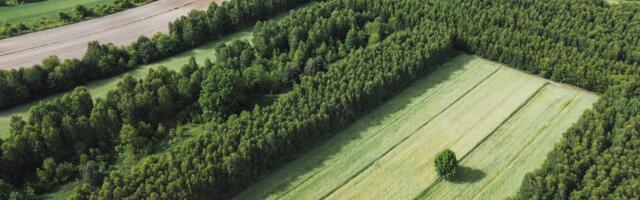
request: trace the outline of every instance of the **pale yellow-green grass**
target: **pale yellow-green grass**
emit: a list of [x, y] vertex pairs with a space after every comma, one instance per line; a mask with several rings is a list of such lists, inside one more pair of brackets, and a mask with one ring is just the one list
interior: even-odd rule
[[[438, 70], [422, 79], [336, 135], [296, 159], [265, 176], [258, 182], [238, 195], [235, 199], [409, 199], [417, 197], [433, 199], [463, 199], [475, 197], [482, 199], [494, 199], [509, 196], [517, 189], [525, 173], [538, 167], [561, 135], [598, 97], [594, 94], [539, 78], [478, 57], [461, 54]], [[451, 148], [462, 160], [462, 166], [453, 183], [442, 182], [435, 173], [433, 161], [436, 153], [445, 148]], [[490, 166], [467, 164], [476, 161]], [[465, 190], [455, 197], [457, 190]], [[446, 195], [432, 196], [436, 193]]]
[[374, 163], [367, 169], [330, 195], [327, 199], [411, 199], [415, 197], [436, 180], [438, 176], [433, 168], [435, 155], [443, 149], [448, 148], [455, 152], [458, 156], [463, 156], [501, 125], [514, 112], [542, 87], [546, 83], [543, 79], [539, 79], [508, 68], [503, 67], [497, 72], [464, 97], [419, 130], [409, 138]]
[[571, 126], [579, 117], [584, 110], [589, 109], [598, 98], [592, 94], [555, 84], [548, 84], [519, 111], [502, 126], [462, 160], [457, 174], [452, 181], [439, 181], [427, 189], [420, 199], [502, 199], [514, 195], [517, 191], [525, 174], [540, 166], [546, 157], [546, 155], [561, 138], [563, 132]]
[[7, 23], [12, 23], [33, 21], [42, 17], [47, 17], [56, 16], [60, 12], [67, 12], [72, 10], [75, 6], [79, 5], [83, 5], [88, 7], [92, 7], [98, 4], [110, 4], [116, 1], [114, 0], [47, 0], [45, 1], [37, 2], [11, 6], [0, 6], [0, 24]]
[[462, 97], [492, 74], [496, 72], [499, 67], [495, 65], [487, 65], [486, 61], [467, 55], [461, 55], [449, 62], [433, 73], [417, 82], [346, 129], [327, 141], [275, 172], [237, 196], [236, 199], [317, 199], [327, 195], [345, 183], [387, 152], [412, 134], [422, 126]]
[[[113, 77], [90, 83], [85, 86], [93, 96], [102, 98], [106, 96], [108, 92], [116, 87], [118, 82], [120, 82], [126, 74], [131, 75], [136, 78], [144, 78], [150, 69], [157, 68], [162, 65], [170, 70], [177, 70], [187, 64], [191, 57], [194, 57], [199, 64], [203, 64], [205, 59], [210, 59], [214, 62], [215, 54], [215, 46], [221, 43], [224, 43], [240, 39], [251, 39], [251, 30], [247, 29], [228, 36], [195, 49], [183, 53], [163, 60], [152, 64], [142, 66], [126, 73]], [[41, 102], [48, 102], [65, 94], [66, 93], [61, 93], [43, 99], [39, 101], [26, 104], [1, 112], [0, 113], [0, 140], [9, 137], [9, 132], [10, 120], [12, 116], [23, 116], [24, 118], [28, 117], [28, 112], [30, 108]]]

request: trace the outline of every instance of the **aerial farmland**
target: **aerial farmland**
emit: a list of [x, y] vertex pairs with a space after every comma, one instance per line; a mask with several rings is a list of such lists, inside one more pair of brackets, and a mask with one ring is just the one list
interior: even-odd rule
[[507, 0], [500, 1], [436, 0], [189, 0], [0, 0], [0, 199], [296, 199], [640, 199], [640, 166], [640, 22], [637, 14], [640, 7], [635, 1]]

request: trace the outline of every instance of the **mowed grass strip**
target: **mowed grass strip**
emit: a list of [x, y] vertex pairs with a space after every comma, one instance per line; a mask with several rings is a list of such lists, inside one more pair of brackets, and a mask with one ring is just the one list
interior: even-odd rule
[[89, 7], [99, 4], [109, 4], [115, 2], [115, 0], [48, 0], [44, 1], [24, 4], [13, 6], [4, 6], [0, 7], [0, 24], [7, 23], [11, 23], [24, 22], [36, 20], [43, 17], [57, 16], [58, 12], [64, 12], [72, 10], [75, 6], [79, 5], [83, 5]]
[[[186, 65], [193, 56], [198, 64], [203, 64], [205, 59], [210, 59], [213, 63], [216, 54], [215, 49], [216, 45], [229, 42], [240, 39], [246, 39], [248, 40], [252, 38], [252, 29], [248, 29], [228, 36], [200, 47], [149, 65], [142, 66], [135, 69], [124, 74], [113, 77], [90, 83], [84, 86], [93, 96], [102, 98], [106, 96], [108, 92], [116, 87], [119, 82], [123, 79], [126, 74], [131, 75], [136, 78], [144, 78], [148, 73], [150, 69], [156, 68], [163, 66], [170, 70], [177, 70]], [[47, 102], [64, 95], [66, 93], [60, 93], [37, 101], [26, 104], [1, 112], [0, 113], [0, 139], [4, 139], [9, 137], [10, 122], [12, 116], [21, 116], [26, 119], [29, 115], [28, 114], [29, 109], [41, 102]]]
[[546, 80], [534, 77], [503, 66], [499, 71], [445, 111], [419, 130], [407, 140], [392, 150], [356, 177], [330, 195], [327, 199], [411, 199], [419, 195], [426, 188], [438, 179], [433, 162], [436, 154], [443, 149], [449, 148], [455, 152], [459, 157], [463, 157], [499, 127], [546, 84]]
[[461, 55], [449, 62], [433, 73], [417, 82], [393, 98], [319, 146], [302, 155], [297, 159], [277, 170], [235, 197], [235, 199], [318, 199], [328, 194], [338, 188], [366, 168], [425, 124], [454, 103], [498, 70], [500, 66], [494, 65], [487, 65], [486, 61], [467, 55]]
[[562, 133], [572, 125], [586, 109], [590, 108], [599, 99], [596, 95], [557, 84], [549, 84], [537, 95], [519, 112], [500, 128], [490, 137], [461, 161], [458, 175], [450, 182], [441, 181], [428, 189], [420, 199], [503, 199], [515, 194], [521, 183], [525, 174], [540, 166], [545, 159], [547, 154], [562, 137]]

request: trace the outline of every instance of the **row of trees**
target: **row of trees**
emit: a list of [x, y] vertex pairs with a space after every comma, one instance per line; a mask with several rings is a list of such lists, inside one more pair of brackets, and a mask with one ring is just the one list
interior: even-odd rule
[[[208, 194], [216, 196], [227, 196], [248, 184], [263, 171], [303, 149], [317, 138], [326, 137], [333, 130], [346, 126], [358, 116], [408, 84], [413, 79], [430, 70], [450, 53], [451, 39], [442, 31], [425, 31], [436, 28], [425, 23], [424, 29], [417, 29], [396, 34], [382, 45], [378, 44], [392, 33], [388, 28], [390, 21], [384, 18], [373, 18], [366, 8], [357, 11], [346, 4], [336, 0], [294, 14], [279, 23], [265, 23], [257, 26], [252, 46], [242, 42], [234, 42], [217, 50], [218, 59], [202, 84], [199, 102], [204, 118], [212, 119], [206, 134], [187, 141], [179, 147], [162, 154], [145, 159], [123, 175], [113, 171], [98, 188], [88, 184], [78, 187], [74, 198], [135, 199], [144, 197], [169, 199], [174, 198], [209, 198]], [[251, 105], [251, 95], [286, 91], [289, 87], [292, 91], [265, 107]], [[143, 176], [146, 180], [144, 186], [140, 185]], [[268, 73], [267, 77], [255, 76]], [[136, 188], [147, 188], [143, 192]], [[330, 67], [324, 63], [334, 63]], [[237, 106], [236, 102], [246, 102]], [[319, 45], [307, 45], [314, 42]], [[364, 87], [366, 93], [360, 93]]]
[[[637, 110], [639, 99], [638, 36], [637, 7], [610, 8], [600, 0], [581, 1], [557, 0], [543, 2], [532, 0], [466, 1], [462, 0], [436, 1], [403, 0], [397, 1], [331, 0], [298, 12], [278, 23], [258, 23], [252, 44], [237, 42], [219, 47], [217, 63], [191, 68], [200, 79], [185, 93], [181, 93], [180, 83], [192, 78], [178, 75], [175, 79], [159, 78], [164, 76], [152, 75], [136, 84], [131, 80], [125, 80], [118, 88], [126, 93], [113, 92], [113, 109], [105, 109], [102, 122], [117, 121], [86, 131], [73, 124], [89, 112], [89, 124], [94, 112], [102, 100], [94, 101], [89, 111], [81, 106], [47, 111], [54, 113], [52, 117], [40, 117], [33, 123], [14, 120], [15, 130], [27, 130], [29, 126], [62, 128], [48, 128], [66, 135], [75, 130], [79, 133], [88, 133], [97, 129], [108, 130], [110, 139], [98, 139], [93, 148], [101, 148], [101, 141], [111, 141], [105, 146], [120, 155], [144, 154], [145, 144], [164, 138], [162, 121], [168, 118], [210, 120], [206, 132], [167, 152], [144, 159], [129, 170], [109, 173], [102, 184], [86, 184], [77, 188], [74, 199], [196, 199], [227, 198], [253, 181], [269, 168], [279, 164], [316, 141], [330, 135], [436, 66], [449, 56], [452, 47], [478, 54], [545, 77], [605, 93], [603, 100], [565, 135], [565, 139], [551, 154], [541, 170], [527, 176], [517, 197], [525, 199], [610, 198], [637, 198], [638, 167], [634, 167], [639, 117]], [[216, 23], [203, 23], [210, 12], [198, 12], [171, 25], [175, 41], [204, 41], [205, 35], [183, 30], [206, 30]], [[261, 95], [290, 91], [269, 106], [253, 106]], [[42, 163], [53, 155], [37, 146], [35, 162], [30, 169], [42, 168]], [[155, 53], [168, 50], [151, 39], [157, 51], [143, 51], [134, 60], [153, 60]], [[52, 158], [62, 166], [66, 162], [77, 163], [79, 155], [67, 152], [71, 158]], [[25, 143], [43, 144], [38, 138], [2, 145], [10, 147]], [[64, 101], [83, 103], [83, 91], [78, 91], [78, 96]], [[12, 159], [13, 150], [3, 151], [3, 159]], [[9, 172], [6, 178], [10, 182], [23, 179], [14, 179]], [[107, 46], [96, 53], [110, 51]], [[47, 132], [42, 127], [32, 132]], [[74, 144], [66, 147], [84, 149]], [[226, 18], [230, 23], [238, 19]]]
[[288, 159], [290, 155], [304, 149], [319, 138], [326, 137], [335, 130], [346, 126], [358, 116], [398, 91], [423, 73], [432, 70], [439, 60], [446, 58], [451, 46], [451, 39], [444, 34], [427, 29], [417, 29], [410, 31], [402, 32], [392, 35], [380, 45], [372, 45], [365, 49], [355, 51], [346, 58], [330, 66], [328, 71], [312, 76], [304, 76], [299, 84], [296, 84], [291, 92], [277, 100], [274, 104], [266, 107], [256, 107], [251, 111], [232, 116], [224, 123], [210, 123], [208, 133], [188, 141], [180, 148], [158, 156], [150, 157], [123, 174], [113, 173], [106, 178], [100, 190], [85, 197], [100, 199], [136, 199], [146, 197], [154, 199], [191, 199], [226, 198], [253, 181], [268, 168]]
[[[257, 49], [245, 41], [236, 41], [218, 46], [216, 50], [216, 65], [207, 62], [200, 68], [193, 59], [179, 72], [172, 72], [165, 69], [153, 70], [142, 80], [136, 80], [128, 76], [104, 99], [99, 99], [94, 102], [85, 89], [79, 89], [53, 102], [36, 106], [32, 110], [28, 122], [16, 117], [12, 123], [12, 135], [3, 146], [4, 157], [0, 159], [7, 166], [1, 166], [7, 173], [0, 173], [4, 179], [15, 185], [35, 189], [36, 194], [45, 191], [51, 186], [70, 179], [57, 178], [53, 181], [37, 176], [33, 176], [34, 172], [46, 168], [44, 163], [55, 162], [55, 166], [66, 166], [70, 163], [75, 169], [75, 176], [59, 176], [64, 177], [76, 177], [86, 171], [86, 164], [96, 157], [103, 157], [100, 162], [116, 157], [126, 160], [134, 160], [144, 156], [152, 151], [153, 145], [167, 138], [168, 127], [175, 122], [199, 121], [202, 109], [205, 119], [214, 119], [221, 122], [229, 115], [251, 107], [265, 94], [278, 93], [289, 89], [289, 82], [295, 82], [303, 75], [312, 75], [324, 70], [324, 57], [336, 57], [342, 46], [342, 42], [347, 35], [346, 30], [334, 34], [333, 37], [324, 37], [320, 38], [304, 33], [285, 42], [288, 47], [290, 42], [307, 47], [306, 43], [313, 41], [324, 43], [319, 50], [309, 49], [318, 52], [314, 57], [300, 53], [297, 48], [276, 50], [274, 54], [278, 59], [264, 59]], [[314, 16], [314, 18], [291, 18], [280, 23], [262, 23], [254, 30], [260, 36], [254, 37], [254, 41], [267, 39], [268, 27], [281, 27], [279, 34], [287, 36], [301, 29], [290, 25], [299, 24], [312, 27], [309, 32], [327, 32], [327, 25], [342, 27], [350, 27], [351, 32], [357, 32], [363, 36], [362, 27], [356, 24], [354, 13], [347, 10], [340, 12], [325, 12], [327, 8], [313, 12], [304, 12], [298, 15]], [[95, 187], [100, 183], [100, 178], [86, 178], [87, 182], [92, 182]], [[275, 48], [265, 44], [263, 48]], [[59, 177], [52, 175], [47, 177]]]
[[453, 0], [449, 1], [435, 1], [430, 8], [434, 13], [427, 17], [438, 21], [444, 26], [455, 27], [456, 47], [558, 81], [568, 83], [603, 93], [604, 97], [591, 112], [587, 112], [574, 127], [566, 132], [563, 140], [549, 155], [542, 168], [527, 176], [524, 180], [517, 197], [523, 199], [639, 199], [640, 169], [637, 165], [637, 145], [640, 141], [639, 111], [640, 51], [640, 22], [637, 14], [640, 8], [636, 6], [612, 7], [600, 0], [578, 1], [561, 0], [545, 1], [526, 0], [474, 1]]
[[157, 33], [151, 38], [141, 37], [135, 42], [125, 47], [120, 47], [110, 44], [103, 45], [96, 42], [90, 43], [86, 52], [82, 59], [73, 59], [62, 61], [54, 57], [43, 60], [42, 64], [31, 67], [11, 70], [0, 70], [0, 109], [5, 109], [31, 100], [62, 91], [68, 90], [91, 81], [116, 75], [141, 65], [174, 55], [180, 52], [219, 38], [254, 23], [259, 20], [264, 20], [281, 12], [310, 1], [311, 0], [271, 0], [267, 1], [252, 0], [248, 1], [234, 1], [223, 3], [221, 7], [213, 2], [207, 11], [192, 11], [187, 15], [169, 24], [170, 30], [169, 34]]

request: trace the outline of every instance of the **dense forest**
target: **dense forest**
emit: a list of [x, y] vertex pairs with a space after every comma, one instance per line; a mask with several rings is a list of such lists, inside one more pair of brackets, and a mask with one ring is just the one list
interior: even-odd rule
[[[88, 82], [114, 76], [130, 70], [136, 67], [169, 57], [222, 37], [253, 24], [259, 20], [264, 20], [274, 16], [283, 11], [293, 8], [311, 0], [272, 0], [268, 1], [230, 1], [220, 5], [212, 3], [207, 11], [193, 11], [169, 24], [169, 34], [159, 33], [150, 38], [142, 36], [136, 41], [129, 45], [120, 47], [112, 44], [100, 44], [96, 42], [89, 43], [87, 51], [81, 59], [69, 59], [61, 61], [55, 55], [43, 60], [41, 65], [36, 65], [32, 67], [8, 70], [0, 70], [0, 110], [5, 109], [52, 94], [72, 89]], [[90, 15], [92, 11], [85, 8], [81, 13], [88, 12], [82, 15]]]
[[[252, 41], [238, 41], [217, 47], [217, 60], [199, 65], [193, 61], [176, 72], [162, 68], [153, 70], [146, 78], [139, 80], [128, 77], [104, 99], [93, 100], [86, 90], [80, 88], [54, 102], [36, 106], [27, 120], [16, 118], [12, 121], [12, 137], [2, 143], [0, 186], [5, 193], [0, 193], [0, 198], [46, 191], [52, 185], [80, 176], [84, 183], [76, 189], [71, 199], [226, 199], [255, 181], [264, 173], [335, 133], [398, 92], [418, 78], [434, 70], [458, 49], [502, 62], [540, 76], [602, 93], [604, 97], [568, 131], [540, 169], [527, 175], [515, 199], [638, 199], [640, 195], [638, 156], [640, 141], [640, 39], [640, 6], [611, 7], [601, 0], [490, 0], [470, 1], [460, 0], [438, 1], [404, 0], [392, 1], [372, 0], [329, 0], [300, 10], [278, 22], [258, 22]], [[126, 49], [97, 45], [87, 55], [110, 55], [89, 57], [75, 62], [100, 64], [104, 59], [140, 63], [147, 63], [167, 55], [165, 46], [182, 45], [179, 49], [191, 47], [236, 29], [245, 17], [251, 21], [273, 15], [286, 1], [273, 0], [263, 3], [274, 11], [239, 10], [229, 5], [254, 6], [266, 1], [234, 1], [221, 7], [213, 6], [206, 12], [196, 12], [171, 24], [171, 40], [144, 39]], [[148, 157], [155, 144], [173, 137], [181, 123], [206, 123], [205, 132], [187, 140], [175, 148]], [[130, 169], [109, 171], [109, 166], [115, 158], [138, 161]], [[263, 97], [282, 94], [269, 104], [258, 104]], [[232, 12], [242, 12], [239, 18], [230, 18]], [[103, 65], [102, 70], [113, 70], [113, 65]], [[232, 23], [236, 28], [227, 30], [228, 25], [219, 22]]]

